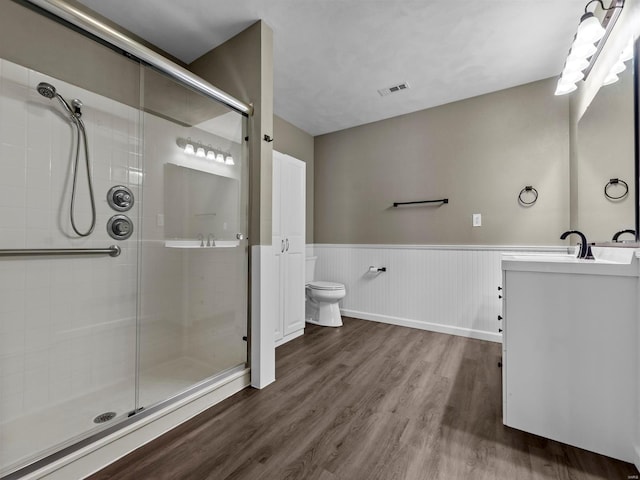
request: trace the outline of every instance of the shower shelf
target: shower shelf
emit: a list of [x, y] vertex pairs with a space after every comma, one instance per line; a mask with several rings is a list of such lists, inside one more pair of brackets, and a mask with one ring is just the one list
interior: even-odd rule
[[165, 241], [165, 247], [170, 248], [193, 249], [201, 249], [224, 248], [231, 248], [239, 246], [240, 241], [236, 240], [214, 240], [214, 246], [201, 246], [201, 240], [172, 240], [170, 241]]

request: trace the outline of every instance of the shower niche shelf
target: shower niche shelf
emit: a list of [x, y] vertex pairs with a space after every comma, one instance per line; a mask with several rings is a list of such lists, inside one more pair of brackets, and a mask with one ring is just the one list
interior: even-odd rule
[[200, 249], [223, 248], [231, 248], [239, 246], [240, 242], [237, 240], [213, 240], [214, 245], [212, 246], [202, 246], [201, 240], [186, 240], [169, 240], [165, 241], [165, 247], [170, 248], [193, 249]]

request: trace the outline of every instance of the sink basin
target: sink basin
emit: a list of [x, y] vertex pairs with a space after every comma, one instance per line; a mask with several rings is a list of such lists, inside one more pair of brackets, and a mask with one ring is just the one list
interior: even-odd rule
[[581, 259], [572, 254], [538, 253], [504, 254], [502, 259], [517, 261], [544, 262], [557, 263], [592, 263], [615, 264], [631, 264], [637, 250], [630, 248], [602, 247], [591, 246], [594, 259]]
[[600, 247], [592, 246], [592, 253], [597, 260], [606, 261], [617, 263], [629, 264], [632, 262], [636, 252], [636, 249], [632, 248], [606, 247]]
[[[573, 274], [620, 275], [637, 275], [636, 249], [619, 249], [607, 247], [592, 248], [592, 252], [596, 258], [591, 260], [577, 258], [572, 254], [539, 253], [535, 254], [524, 253], [502, 254], [502, 266], [503, 270], [550, 272]], [[625, 250], [622, 252], [613, 252], [609, 250]]]

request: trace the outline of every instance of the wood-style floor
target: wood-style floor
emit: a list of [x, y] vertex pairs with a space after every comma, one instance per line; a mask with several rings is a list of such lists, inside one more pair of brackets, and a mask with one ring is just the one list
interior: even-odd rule
[[277, 381], [263, 390], [246, 389], [90, 477], [94, 480], [228, 479], [265, 480], [394, 480], [539, 480], [543, 479], [626, 480], [639, 473], [632, 465], [502, 426], [501, 409], [501, 371], [497, 366], [501, 353], [499, 344], [347, 318], [339, 330], [308, 325], [305, 335], [277, 349]]

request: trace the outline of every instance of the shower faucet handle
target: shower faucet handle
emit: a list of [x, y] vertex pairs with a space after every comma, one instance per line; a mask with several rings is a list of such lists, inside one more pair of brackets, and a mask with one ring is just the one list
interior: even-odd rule
[[117, 240], [123, 240], [127, 239], [132, 235], [134, 227], [131, 219], [124, 215], [115, 215], [109, 219], [107, 226], [107, 231], [109, 235], [113, 238]]
[[134, 203], [134, 197], [132, 191], [128, 187], [121, 185], [117, 185], [110, 189], [107, 195], [107, 200], [111, 208], [117, 211], [122, 212], [127, 211], [131, 209]]

